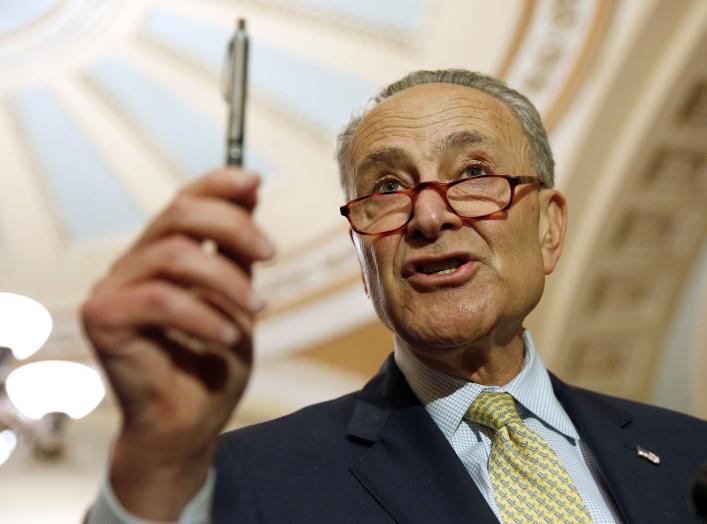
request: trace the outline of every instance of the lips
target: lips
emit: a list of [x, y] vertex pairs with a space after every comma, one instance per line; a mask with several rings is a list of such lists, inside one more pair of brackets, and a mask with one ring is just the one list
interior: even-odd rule
[[457, 252], [429, 257], [422, 257], [409, 260], [404, 266], [402, 276], [407, 279], [409, 283], [416, 287], [423, 289], [427, 288], [432, 289], [449, 286], [461, 285], [470, 279], [476, 268], [476, 261], [470, 254]]
[[432, 274], [448, 274], [454, 272], [459, 267], [468, 261], [467, 259], [460, 257], [451, 258], [440, 260], [420, 263], [416, 265], [415, 270], [417, 273]]

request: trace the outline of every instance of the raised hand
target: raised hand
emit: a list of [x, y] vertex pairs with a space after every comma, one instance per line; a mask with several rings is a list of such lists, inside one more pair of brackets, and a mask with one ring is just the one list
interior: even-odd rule
[[[84, 329], [112, 385], [124, 416], [111, 461], [111, 484], [122, 504], [136, 516], [165, 520], [176, 519], [183, 507], [205, 480], [219, 434], [243, 392], [251, 371], [253, 319], [264, 303], [253, 293], [250, 278], [252, 262], [272, 257], [274, 249], [250, 218], [257, 198], [258, 177], [230, 167], [204, 176], [180, 191], [164, 211], [155, 217], [128, 251], [113, 263], [106, 276], [97, 283], [81, 310]], [[219, 251], [209, 254], [201, 246], [205, 238], [216, 242]]]

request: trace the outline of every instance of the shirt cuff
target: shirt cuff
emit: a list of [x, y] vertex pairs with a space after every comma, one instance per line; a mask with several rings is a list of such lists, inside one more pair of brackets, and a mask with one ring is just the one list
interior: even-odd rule
[[[105, 475], [97, 500], [91, 509], [85, 524], [154, 524], [158, 521], [146, 520], [132, 515], [124, 508], [115, 495], [107, 475]], [[213, 467], [209, 471], [207, 478], [197, 494], [191, 499], [182, 512], [178, 520], [169, 523], [160, 520], [160, 524], [210, 524], [210, 516], [211, 502], [213, 497], [216, 473]]]

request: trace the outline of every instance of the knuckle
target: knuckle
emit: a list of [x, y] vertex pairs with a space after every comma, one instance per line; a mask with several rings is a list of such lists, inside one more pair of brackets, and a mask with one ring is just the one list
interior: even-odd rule
[[91, 325], [95, 323], [102, 313], [102, 309], [99, 301], [93, 297], [89, 297], [81, 306], [80, 311], [80, 315], [85, 325]]
[[254, 225], [249, 215], [239, 206], [233, 206], [233, 208], [229, 222], [228, 230], [229, 234], [235, 237], [239, 237], [249, 243], [253, 240], [255, 236]]
[[93, 319], [101, 316], [107, 308], [106, 304], [106, 297], [110, 295], [113, 282], [108, 275], [96, 281], [94, 284], [93, 284], [87, 297], [81, 306], [79, 312], [81, 317], [91, 319]]
[[87, 335], [109, 329], [113, 323], [112, 319], [114, 308], [111, 307], [109, 297], [101, 296], [92, 296], [81, 305], [79, 312], [79, 317], [82, 325]]
[[174, 305], [174, 301], [170, 296], [170, 294], [166, 286], [158, 283], [153, 283], [145, 287], [141, 297], [142, 306], [147, 309], [152, 309], [163, 310], [169, 308]]
[[168, 217], [179, 217], [186, 213], [192, 204], [193, 198], [189, 195], [183, 191], [181, 191], [173, 198], [167, 206], [165, 213]]
[[[117, 258], [111, 262], [108, 268], [108, 272], [109, 274], [119, 272], [124, 263], [124, 257], [122, 256], [118, 258]], [[94, 289], [99, 287], [100, 286], [100, 282], [99, 282], [95, 285]]]
[[228, 173], [231, 168], [225, 166], [223, 167], [216, 168], [207, 172], [202, 176], [201, 175], [200, 180], [204, 181], [219, 180], [223, 178]]
[[252, 290], [251, 282], [245, 274], [238, 268], [228, 264], [229, 271], [228, 274], [228, 282], [232, 290], [241, 294], [249, 294]]
[[237, 275], [231, 275], [228, 281], [229, 289], [232, 295], [238, 299], [242, 299], [251, 293], [250, 285]]
[[195, 250], [194, 242], [185, 235], [179, 234], [173, 234], [166, 242], [163, 251], [163, 255], [166, 261], [171, 262], [177, 262], [181, 261]]
[[[108, 269], [108, 274], [120, 273], [124, 266], [129, 262], [132, 251], [130, 251], [120, 256], [111, 263]], [[104, 285], [103, 279], [96, 284], [96, 289], [98, 289]]]
[[240, 168], [224, 168], [226, 167], [215, 170], [211, 173], [209, 178], [216, 183], [221, 185], [225, 182], [227, 182], [229, 178], [240, 172]]
[[107, 275], [97, 280], [91, 285], [88, 296], [88, 300], [92, 299], [97, 296], [104, 292], [105, 289], [109, 289], [112, 283], [110, 276], [115, 270], [114, 267], [117, 261], [111, 265], [108, 271]]

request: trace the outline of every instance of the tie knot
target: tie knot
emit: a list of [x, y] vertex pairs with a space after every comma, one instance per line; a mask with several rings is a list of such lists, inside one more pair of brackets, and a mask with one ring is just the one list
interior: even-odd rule
[[483, 391], [476, 398], [468, 410], [466, 415], [472, 420], [478, 422], [491, 428], [496, 431], [511, 422], [520, 422], [520, 418], [517, 411], [513, 397], [507, 393], [487, 391]]

